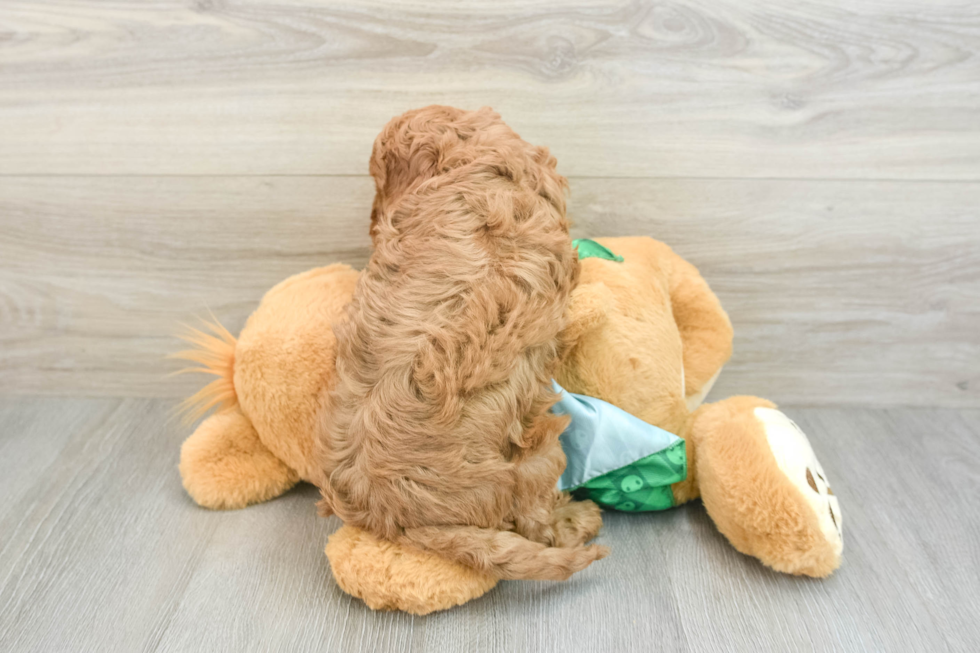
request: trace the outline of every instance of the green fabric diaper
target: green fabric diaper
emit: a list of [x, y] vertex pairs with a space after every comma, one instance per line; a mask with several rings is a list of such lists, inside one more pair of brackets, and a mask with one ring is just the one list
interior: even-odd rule
[[572, 422], [559, 439], [567, 459], [567, 466], [558, 483], [559, 490], [571, 492], [576, 499], [590, 499], [605, 508], [632, 512], [662, 510], [675, 506], [671, 485], [687, 478], [687, 461], [684, 441], [676, 435], [651, 425], [607, 402], [591, 397], [566, 392], [556, 383], [552, 384], [561, 397], [551, 410], [557, 414], [569, 414]]
[[573, 247], [577, 250], [579, 260], [586, 258], [599, 258], [619, 262], [625, 261], [623, 257], [614, 253], [610, 250], [596, 241], [589, 239], [574, 239], [572, 242]]

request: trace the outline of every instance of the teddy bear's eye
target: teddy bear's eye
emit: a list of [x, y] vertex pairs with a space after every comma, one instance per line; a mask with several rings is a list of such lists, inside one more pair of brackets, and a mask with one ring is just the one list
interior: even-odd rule
[[816, 484], [810, 469], [807, 466], [806, 471], [806, 478], [809, 485], [813, 490], [815, 492], [819, 494], [819, 490]]

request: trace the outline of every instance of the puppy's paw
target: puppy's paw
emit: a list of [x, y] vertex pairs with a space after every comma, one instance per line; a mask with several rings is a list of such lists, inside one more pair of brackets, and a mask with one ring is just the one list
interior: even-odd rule
[[571, 547], [580, 545], [596, 537], [602, 527], [601, 509], [592, 501], [586, 500], [584, 501], [572, 501], [556, 509], [554, 513], [554, 519], [555, 545], [561, 547]]

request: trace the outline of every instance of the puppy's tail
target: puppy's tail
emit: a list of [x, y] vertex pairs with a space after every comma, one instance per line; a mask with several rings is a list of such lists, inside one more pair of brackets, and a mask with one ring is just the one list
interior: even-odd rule
[[193, 347], [173, 354], [169, 358], [183, 360], [194, 364], [176, 372], [177, 374], [186, 373], [203, 373], [217, 377], [181, 403], [179, 409], [187, 422], [195, 421], [216, 405], [223, 410], [237, 405], [237, 396], [234, 384], [234, 374], [236, 339], [215, 317], [212, 322], [204, 322], [208, 332], [188, 327], [178, 337]]
[[581, 545], [567, 548], [551, 547], [527, 539], [517, 533], [469, 526], [431, 526], [405, 529], [402, 540], [406, 543], [428, 550], [472, 568], [492, 574], [501, 579], [554, 580], [564, 580], [597, 560], [605, 557], [609, 551], [607, 547], [595, 545]]

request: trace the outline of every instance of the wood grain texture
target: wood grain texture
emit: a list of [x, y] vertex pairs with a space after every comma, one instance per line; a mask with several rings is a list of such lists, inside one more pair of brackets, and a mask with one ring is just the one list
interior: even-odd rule
[[[976, 410], [832, 408], [841, 404], [980, 406], [980, 5], [962, 0], [805, 1], [741, 0], [556, 0], [443, 3], [427, 0], [86, 0], [3, 0], [0, 14], [0, 650], [17, 651], [503, 651], [980, 650], [980, 520], [972, 503], [980, 488], [980, 412]], [[565, 584], [509, 582], [462, 608], [424, 618], [369, 611], [334, 585], [322, 547], [338, 522], [315, 517], [315, 490], [306, 485], [269, 504], [224, 514], [197, 509], [182, 491], [175, 464], [185, 431], [174, 424], [171, 401], [116, 397], [184, 396], [198, 380], [167, 377], [177, 324], [212, 312], [236, 331], [267, 289], [290, 274], [340, 260], [360, 267], [368, 257], [366, 224], [373, 186], [364, 174], [373, 137], [393, 114], [434, 102], [469, 107], [493, 105], [526, 139], [550, 146], [572, 186], [570, 209], [578, 236], [646, 234], [663, 240], [701, 268], [736, 323], [736, 352], [712, 396], [753, 393], [787, 404], [823, 406], [787, 410], [809, 434], [843, 504], [845, 566], [826, 582], [775, 575], [732, 550], [699, 505], [652, 515], [607, 514], [602, 540], [614, 554]]]
[[545, 0], [533, 2], [445, 3], [432, 0], [283, 0], [117, 1], [4, 0], [0, 14], [0, 174], [362, 174], [374, 135], [393, 114], [431, 103], [495, 107], [526, 139], [551, 146], [567, 175], [980, 180], [980, 7], [969, 1], [884, 0], [868, 4], [831, 0], [786, 3], [769, 0], [684, 0], [668, 3], [628, 0]]
[[372, 186], [368, 178], [47, 178], [9, 178], [0, 189], [0, 260], [0, 337], [3, 341], [0, 392], [21, 392], [28, 387], [40, 392], [107, 395], [150, 395], [185, 391], [196, 384], [192, 379], [166, 378], [177, 367], [162, 360], [179, 345], [174, 337], [182, 322], [191, 323], [212, 311], [236, 333], [267, 289], [291, 274], [340, 260], [360, 267], [365, 262], [369, 243], [366, 226]]
[[[579, 236], [648, 234], [667, 242], [699, 267], [730, 313], [736, 328], [735, 354], [712, 396], [754, 394], [793, 404], [847, 404], [980, 406], [980, 229], [980, 184], [774, 180], [650, 180], [573, 178], [569, 209]], [[176, 366], [162, 358], [179, 347], [173, 336], [179, 325], [212, 312], [236, 333], [267, 289], [292, 273], [341, 260], [360, 267], [368, 256], [367, 220], [373, 188], [368, 177], [19, 177], [4, 179], [0, 197], [0, 392], [114, 396], [181, 396], [199, 386], [201, 379], [166, 376]]]
[[618, 235], [647, 234], [662, 240], [698, 266], [729, 312], [735, 328], [735, 353], [711, 395], [716, 398], [734, 394], [752, 394], [798, 405], [871, 404], [980, 406], [980, 184], [815, 182], [704, 180], [592, 180], [574, 185], [572, 213], [580, 233]]
[[171, 404], [164, 400], [0, 399], [0, 553], [0, 641], [4, 650], [249, 651], [550, 651], [566, 653], [585, 651], [968, 651], [980, 648], [980, 520], [973, 505], [980, 483], [980, 410], [787, 408], [788, 414], [807, 431], [840, 499], [844, 517], [845, 556], [842, 568], [826, 581], [782, 576], [735, 552], [717, 532], [699, 503], [663, 513], [636, 515], [606, 513], [601, 542], [612, 546], [612, 555], [565, 583], [504, 582], [488, 595], [457, 609], [423, 618], [371, 611], [341, 592], [332, 581], [322, 546], [338, 522], [315, 517], [316, 490], [306, 485], [273, 502], [235, 512], [211, 512], [195, 507], [182, 491], [176, 467], [179, 444], [186, 433], [168, 420]]

